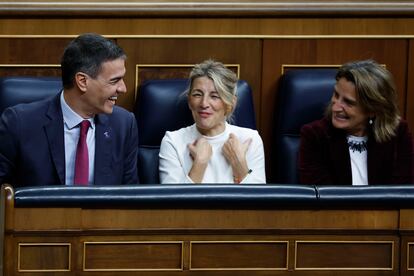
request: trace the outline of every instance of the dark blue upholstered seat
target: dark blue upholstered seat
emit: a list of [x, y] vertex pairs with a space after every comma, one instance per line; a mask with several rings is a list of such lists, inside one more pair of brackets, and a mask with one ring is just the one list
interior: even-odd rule
[[166, 208], [176, 208], [209, 209], [213, 208], [228, 209], [256, 209], [267, 208], [271, 209], [286, 208], [296, 209], [306, 206], [317, 206], [317, 198], [314, 186], [303, 185], [234, 185], [212, 184], [197, 185], [179, 184], [177, 185], [132, 185], [110, 186], [87, 186], [83, 187], [73, 186], [47, 186], [25, 187], [15, 189], [15, 207], [51, 207], [55, 206], [72, 207], [116, 208], [120, 207], [153, 208], [157, 209]]
[[214, 208], [227, 209], [346, 209], [371, 209], [376, 208], [385, 209], [414, 208], [414, 187], [409, 185], [399, 186], [395, 185], [377, 186], [327, 186], [291, 185], [223, 185], [215, 184], [195, 185], [182, 184], [180, 185], [144, 185], [88, 186], [83, 187], [73, 186], [37, 186], [16, 188], [14, 194], [14, 204], [15, 208], [28, 207], [34, 208], [43, 207], [58, 207], [111, 208], [153, 208], [157, 209], [172, 208], [210, 209]]
[[390, 209], [394, 207], [397, 208], [412, 208], [414, 205], [414, 186], [410, 185], [395, 185], [391, 184], [389, 185], [382, 185], [374, 186], [376, 185], [360, 186], [327, 186], [325, 185], [315, 186], [319, 205], [324, 208], [340, 208], [344, 207], [351, 208], [364, 208], [368, 207], [373, 208], [377, 208]]
[[21, 103], [27, 103], [45, 99], [52, 96], [58, 94], [62, 89], [62, 83], [60, 77], [4, 77], [0, 79], [0, 115], [5, 108]]
[[333, 93], [335, 82], [336, 69], [301, 69], [297, 70], [291, 70], [284, 74], [280, 80], [277, 103], [276, 124], [274, 132], [274, 148], [272, 149], [273, 163], [276, 167], [273, 171], [273, 182], [287, 184], [299, 183], [297, 162], [300, 139], [300, 128], [305, 124], [323, 117], [324, 111]]
[[[139, 89], [139, 95], [135, 109], [135, 113], [138, 124], [139, 132], [139, 142], [138, 165], [139, 177], [140, 183], [147, 184], [155, 184], [159, 183], [158, 167], [158, 158], [160, 143], [166, 131], [172, 131], [193, 124], [192, 116], [187, 103], [187, 97], [182, 93], [186, 90], [188, 83], [188, 79], [165, 79], [163, 80], [149, 80], [142, 84]], [[256, 125], [252, 94], [250, 87], [245, 81], [239, 81], [237, 86], [238, 100], [237, 106], [234, 115], [234, 125], [256, 129]]]

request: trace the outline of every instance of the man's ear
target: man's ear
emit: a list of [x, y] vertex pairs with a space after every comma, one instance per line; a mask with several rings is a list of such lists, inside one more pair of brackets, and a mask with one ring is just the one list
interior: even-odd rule
[[75, 82], [80, 91], [85, 92], [86, 92], [87, 88], [87, 81], [88, 77], [85, 73], [79, 72], [75, 74]]

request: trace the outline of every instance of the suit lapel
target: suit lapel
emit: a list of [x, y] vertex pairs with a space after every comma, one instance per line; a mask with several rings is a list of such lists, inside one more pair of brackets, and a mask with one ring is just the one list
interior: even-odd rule
[[367, 159], [368, 181], [369, 184], [380, 184], [385, 182], [383, 181], [387, 181], [386, 177], [383, 173], [385, 168], [392, 169], [392, 165], [391, 158], [385, 158], [385, 156], [392, 156], [392, 148], [389, 143], [376, 143], [374, 139], [373, 135], [370, 135], [368, 141], [368, 155]]
[[112, 129], [109, 125], [108, 120], [108, 116], [104, 114], [96, 115], [95, 124], [96, 128], [95, 137], [95, 156], [94, 179], [94, 185], [105, 185], [107, 181], [107, 177], [106, 176], [111, 169], [111, 153], [113, 137]]
[[51, 155], [51, 157], [61, 184], [64, 185], [65, 183], [65, 163], [64, 140], [64, 134], [63, 117], [60, 105], [60, 98], [61, 92], [55, 97], [54, 97], [50, 103], [46, 116], [48, 117], [48, 121], [45, 123], [44, 127], [46, 134]]
[[334, 180], [337, 184], [348, 184], [352, 183], [352, 175], [350, 158], [349, 151], [345, 135], [337, 130], [332, 130], [332, 133], [330, 141], [330, 149], [333, 167], [335, 172], [334, 175], [338, 175], [338, 179]]

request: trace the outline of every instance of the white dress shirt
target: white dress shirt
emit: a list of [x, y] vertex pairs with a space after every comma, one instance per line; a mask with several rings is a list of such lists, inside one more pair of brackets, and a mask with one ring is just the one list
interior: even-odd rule
[[[70, 106], [66, 103], [62, 92], [60, 97], [60, 101], [61, 105], [64, 123], [64, 134], [65, 156], [65, 185], [74, 185], [74, 175], [76, 155], [76, 151], [79, 138], [80, 134], [80, 124], [84, 119], [69, 107]], [[87, 134], [87, 142], [89, 161], [89, 185], [93, 185], [94, 181], [95, 141], [95, 124], [93, 118], [88, 119], [91, 124], [90, 128]]]
[[354, 147], [349, 146], [349, 150], [351, 163], [352, 179], [352, 184], [357, 186], [362, 185], [368, 185], [367, 159], [367, 149], [366, 144], [368, 136], [360, 137], [349, 135], [347, 138], [349, 144], [358, 145], [360, 146]]

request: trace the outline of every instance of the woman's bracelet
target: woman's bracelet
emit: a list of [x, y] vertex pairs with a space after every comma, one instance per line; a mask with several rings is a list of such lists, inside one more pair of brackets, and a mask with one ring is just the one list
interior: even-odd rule
[[[233, 176], [233, 179], [234, 183], [239, 184], [240, 184], [243, 179], [241, 179], [235, 176]], [[252, 173], [252, 169], [249, 169], [246, 175], [246, 176], [251, 173]]]

